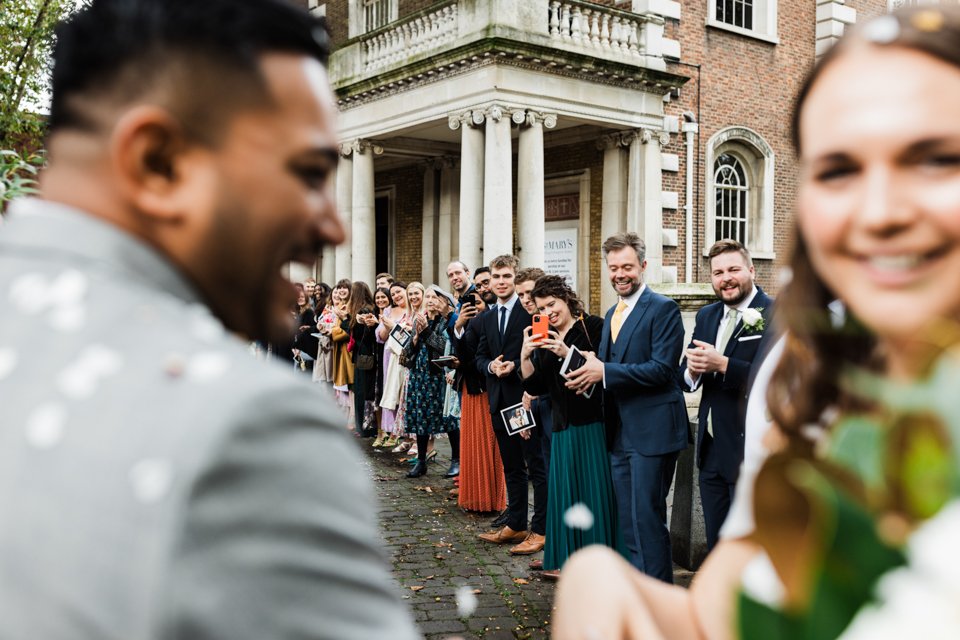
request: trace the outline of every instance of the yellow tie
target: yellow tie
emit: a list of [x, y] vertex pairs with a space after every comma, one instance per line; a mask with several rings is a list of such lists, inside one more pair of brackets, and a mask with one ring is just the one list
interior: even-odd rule
[[616, 341], [623, 322], [623, 313], [627, 306], [625, 302], [621, 299], [617, 305], [611, 320], [611, 335], [614, 342]]

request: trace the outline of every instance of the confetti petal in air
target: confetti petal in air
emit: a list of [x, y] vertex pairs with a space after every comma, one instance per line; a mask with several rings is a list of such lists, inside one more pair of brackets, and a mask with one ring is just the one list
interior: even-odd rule
[[17, 352], [12, 348], [6, 347], [8, 348], [0, 348], [0, 380], [2, 380], [10, 375], [16, 367], [18, 360]]
[[29, 443], [37, 449], [49, 449], [57, 445], [62, 438], [67, 415], [65, 408], [58, 404], [48, 404], [38, 407], [28, 418], [26, 426], [26, 436]]
[[185, 374], [188, 379], [195, 382], [208, 382], [219, 378], [225, 374], [229, 368], [230, 362], [228, 357], [224, 353], [208, 351], [210, 352], [201, 352], [191, 357], [186, 366]]
[[77, 360], [63, 369], [57, 379], [60, 391], [70, 398], [77, 399], [87, 398], [94, 394], [102, 378], [116, 374], [122, 368], [123, 362], [122, 356], [117, 352], [103, 345], [95, 344], [87, 347], [83, 350]]
[[143, 503], [153, 503], [162, 499], [169, 491], [172, 485], [173, 477], [173, 468], [169, 461], [161, 459], [146, 459], [138, 462], [130, 469], [129, 476], [135, 497]]
[[590, 509], [584, 503], [578, 503], [568, 508], [564, 515], [564, 523], [570, 528], [588, 530], [592, 528], [594, 523], [594, 517]]
[[67, 270], [59, 275], [50, 285], [50, 289], [54, 298], [58, 304], [63, 304], [68, 306], [76, 304], [82, 301], [86, 294], [88, 287], [88, 281], [86, 276], [82, 273], [76, 270]]
[[35, 273], [21, 275], [13, 281], [9, 293], [10, 299], [20, 312], [29, 315], [34, 315], [48, 308], [53, 302], [49, 281], [43, 275]]
[[456, 595], [457, 608], [459, 617], [463, 618], [470, 617], [474, 612], [478, 606], [478, 599], [474, 593], [474, 590], [469, 586], [463, 585], [457, 588]]

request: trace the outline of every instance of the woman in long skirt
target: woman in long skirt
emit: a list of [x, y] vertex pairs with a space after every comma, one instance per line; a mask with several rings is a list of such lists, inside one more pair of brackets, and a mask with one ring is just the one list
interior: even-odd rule
[[[475, 357], [479, 341], [478, 324], [474, 319], [469, 321], [457, 345], [458, 375], [462, 389], [461, 400], [461, 457], [458, 505], [465, 510], [481, 512], [504, 511], [506, 504], [506, 491], [503, 467], [491, 420], [489, 402], [485, 388], [485, 377], [476, 370]], [[479, 312], [485, 310], [484, 303], [479, 299]]]
[[381, 427], [386, 437], [382, 442], [382, 447], [392, 449], [398, 445], [398, 431], [396, 423], [396, 413], [400, 399], [402, 384], [406, 369], [399, 364], [399, 356], [402, 351], [402, 346], [398, 340], [389, 335], [396, 325], [405, 325], [408, 319], [407, 308], [406, 284], [402, 282], [393, 282], [389, 288], [392, 306], [381, 315], [380, 323], [377, 328], [377, 340], [384, 342], [383, 368], [384, 372], [384, 386], [379, 403], [381, 410]]
[[372, 293], [365, 282], [353, 282], [351, 294], [350, 313], [352, 319], [350, 325], [353, 346], [351, 355], [354, 366], [354, 384], [353, 388], [355, 427], [356, 433], [362, 437], [374, 437], [376, 433], [376, 365], [374, 329], [377, 323]]
[[547, 338], [537, 340], [527, 327], [521, 355], [521, 376], [526, 390], [533, 395], [550, 394], [553, 419], [550, 468], [548, 486], [547, 531], [543, 562], [544, 578], [556, 579], [564, 562], [576, 550], [591, 544], [601, 544], [622, 551], [624, 547], [619, 529], [614, 491], [606, 442], [601, 388], [595, 387], [589, 398], [564, 387], [566, 381], [559, 371], [569, 350], [574, 347], [583, 352], [597, 350], [603, 326], [603, 319], [596, 316], [583, 317], [583, 305], [562, 276], [546, 275], [537, 280], [532, 295], [541, 313], [547, 315], [551, 330]]
[[407, 391], [406, 412], [406, 428], [408, 433], [417, 436], [418, 456], [416, 466], [409, 472], [407, 477], [418, 477], [426, 474], [430, 452], [428, 446], [429, 439], [436, 434], [447, 433], [459, 429], [459, 419], [451, 416], [444, 416], [444, 402], [446, 382], [443, 368], [432, 362], [449, 351], [449, 337], [447, 333], [447, 317], [453, 311], [448, 300], [440, 297], [432, 287], [425, 292], [427, 316], [417, 316], [414, 327], [415, 332], [411, 347], [407, 352], [412, 361]]

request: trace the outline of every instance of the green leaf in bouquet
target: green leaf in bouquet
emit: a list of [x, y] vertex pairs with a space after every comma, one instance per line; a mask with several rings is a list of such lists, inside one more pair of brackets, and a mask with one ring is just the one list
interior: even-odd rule
[[806, 640], [804, 619], [800, 617], [776, 610], [765, 604], [758, 602], [742, 592], [738, 596], [738, 610], [739, 640]]
[[872, 515], [857, 501], [863, 498], [856, 481], [847, 470], [821, 461], [799, 459], [781, 454], [770, 458], [757, 478], [755, 504], [757, 528], [754, 538], [765, 550], [783, 583], [786, 595], [782, 613], [767, 609], [745, 596], [741, 596], [740, 631], [744, 640], [829, 640], [840, 635], [860, 608], [871, 599], [875, 583], [884, 572], [905, 563], [903, 553], [883, 543], [877, 532]]
[[861, 505], [819, 473], [808, 473], [803, 475], [807, 489], [816, 496], [823, 510], [832, 515], [832, 522], [826, 521], [821, 570], [815, 575], [812, 600], [807, 617], [810, 639], [828, 639], [838, 637], [865, 603], [872, 599], [874, 587], [881, 576], [891, 569], [905, 564], [906, 560], [901, 551], [884, 543], [878, 533], [873, 516]]
[[945, 426], [938, 416], [928, 413], [913, 413], [899, 418], [891, 428], [887, 442], [887, 462], [886, 467], [893, 508], [902, 513], [913, 522], [921, 521], [933, 516], [950, 500], [956, 480], [957, 472], [950, 437]]
[[882, 490], [885, 483], [884, 461], [886, 448], [883, 428], [874, 420], [861, 416], [844, 419], [834, 427], [826, 453], [826, 458], [857, 476], [865, 485], [869, 493], [874, 494]]

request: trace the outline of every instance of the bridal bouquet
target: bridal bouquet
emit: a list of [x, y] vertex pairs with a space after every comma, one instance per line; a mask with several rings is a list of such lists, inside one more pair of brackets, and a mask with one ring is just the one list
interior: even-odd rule
[[898, 384], [858, 370], [843, 377], [847, 390], [879, 405], [875, 412], [839, 418], [813, 460], [774, 454], [758, 476], [755, 489], [756, 541], [765, 549], [784, 586], [782, 605], [773, 607], [741, 594], [739, 604], [740, 637], [744, 640], [876, 640], [917, 637], [927, 640], [960, 637], [960, 555], [956, 550], [960, 534], [960, 399], [956, 394], [960, 379], [960, 349], [944, 353], [927, 381], [910, 385]]

